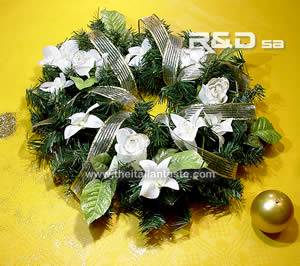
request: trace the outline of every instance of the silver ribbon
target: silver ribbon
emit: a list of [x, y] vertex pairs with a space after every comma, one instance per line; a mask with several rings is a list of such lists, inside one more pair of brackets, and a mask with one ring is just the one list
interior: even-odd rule
[[163, 56], [166, 47], [169, 39], [169, 35], [163, 24], [162, 24], [160, 19], [154, 14], [151, 16], [145, 17], [139, 20], [138, 23], [139, 30], [140, 32], [142, 27], [142, 23], [143, 23], [146, 29], [149, 30], [153, 37], [159, 49], [162, 56]]
[[121, 112], [111, 116], [105, 123], [105, 126], [99, 129], [97, 134], [94, 139], [90, 149], [87, 159], [82, 168], [79, 174], [75, 179], [71, 186], [71, 189], [75, 194], [78, 198], [80, 197], [82, 190], [87, 184], [97, 176], [97, 172], [93, 168], [90, 162], [91, 158], [101, 153], [107, 152], [110, 148], [114, 140], [116, 133], [124, 121], [130, 116], [130, 112]]
[[112, 86], [99, 86], [89, 91], [91, 93], [97, 94], [113, 100], [118, 102], [124, 105], [130, 105], [135, 103], [138, 101], [136, 97], [126, 90], [120, 87]]
[[199, 113], [201, 117], [204, 117], [205, 113], [208, 114], [221, 114], [222, 118], [226, 119], [227, 118], [232, 118], [235, 120], [250, 120], [255, 118], [256, 116], [256, 111], [255, 105], [250, 104], [246, 103], [227, 103], [223, 104], [214, 104], [210, 105], [198, 104], [192, 105], [187, 108], [184, 111], [186, 120], [187, 119], [188, 119], [197, 111], [203, 108], [203, 112]]
[[134, 77], [128, 65], [119, 51], [112, 43], [102, 32], [98, 31], [94, 31], [89, 34], [89, 38], [92, 43], [102, 56], [103, 57], [107, 56], [107, 60], [114, 73], [118, 79], [121, 85], [121, 87], [136, 95], [137, 89]]
[[182, 39], [168, 34], [168, 33], [160, 19], [155, 15], [151, 15], [153, 16], [145, 17], [139, 20], [139, 32], [141, 29], [141, 22], [143, 23], [146, 29], [150, 32], [154, 39], [160, 51], [161, 55], [163, 59], [162, 65], [164, 82], [168, 85], [174, 84], [177, 80], [177, 72], [180, 59], [181, 50], [182, 46]]
[[178, 37], [171, 35], [170, 34], [163, 56], [162, 68], [163, 70], [163, 77], [164, 81], [167, 85], [171, 85], [177, 82], [177, 72], [180, 60], [181, 51], [182, 45], [182, 39]]

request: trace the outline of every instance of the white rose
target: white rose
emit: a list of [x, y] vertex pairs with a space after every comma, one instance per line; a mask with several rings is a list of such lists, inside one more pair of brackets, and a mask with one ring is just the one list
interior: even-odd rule
[[87, 51], [78, 51], [74, 56], [72, 59], [72, 64], [73, 68], [77, 74], [81, 76], [85, 76], [89, 77], [89, 73], [90, 71], [93, 67], [102, 65], [103, 63], [102, 56], [101, 58], [100, 54], [94, 49]]
[[229, 82], [227, 78], [221, 77], [223, 78], [212, 78], [208, 83], [203, 85], [200, 92], [198, 96], [200, 100], [203, 104], [219, 104], [226, 103], [228, 99], [227, 92], [229, 88]]
[[119, 129], [116, 135], [117, 141], [115, 148], [117, 155], [118, 161], [122, 162], [123, 163], [133, 163], [133, 167], [137, 167], [139, 162], [146, 159], [147, 157], [147, 148], [150, 143], [149, 139], [146, 135], [137, 133], [133, 130], [129, 128], [121, 128], [123, 129]]

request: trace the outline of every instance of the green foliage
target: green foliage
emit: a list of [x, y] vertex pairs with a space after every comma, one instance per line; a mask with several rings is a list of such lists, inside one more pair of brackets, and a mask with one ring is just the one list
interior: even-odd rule
[[85, 216], [87, 223], [90, 224], [97, 219], [104, 215], [110, 207], [112, 198], [113, 198], [115, 192], [114, 185], [115, 187], [114, 181], [110, 180], [111, 181], [101, 181], [97, 179], [91, 181], [87, 184], [83, 190], [80, 198], [81, 208]]
[[100, 172], [104, 172], [108, 170], [108, 166], [110, 163], [112, 159], [110, 155], [107, 153], [101, 153], [97, 155], [92, 157], [90, 160], [91, 163], [95, 171]]
[[191, 150], [187, 150], [187, 151], [180, 152], [173, 155], [171, 160], [169, 166], [170, 171], [174, 173], [175, 172], [182, 170], [193, 169], [199, 169], [207, 166], [207, 165], [199, 154], [195, 151]]
[[83, 80], [83, 79], [79, 77], [75, 77], [71, 76], [70, 79], [74, 82], [76, 86], [79, 90], [83, 90], [83, 89], [91, 87], [96, 83], [96, 79], [95, 77], [91, 77], [85, 80]]
[[104, 25], [105, 30], [108, 32], [117, 32], [121, 34], [124, 34], [126, 30], [126, 23], [125, 16], [122, 14], [116, 11], [109, 11], [105, 9], [100, 12], [102, 17], [101, 18], [102, 21]]
[[79, 30], [81, 31], [74, 31], [72, 36], [71, 39], [76, 40], [78, 44], [80, 50], [88, 51], [89, 50], [94, 49], [94, 47], [90, 41], [89, 38], [88, 33], [83, 30]]
[[190, 82], [184, 82], [180, 81], [172, 85], [167, 86], [161, 89], [161, 99], [163, 100], [167, 100], [168, 104], [168, 111], [177, 113], [183, 109], [185, 107], [192, 104], [197, 103], [197, 87], [194, 83]]
[[271, 123], [268, 119], [264, 117], [259, 117], [251, 126], [251, 134], [258, 137], [265, 142], [269, 144], [275, 144], [281, 139], [281, 135], [274, 129], [272, 124]]
[[233, 127], [233, 132], [231, 136], [227, 136], [226, 140], [227, 140], [221, 150], [219, 155], [229, 160], [234, 161], [242, 165], [258, 165], [263, 159], [264, 150], [263, 146], [253, 147], [253, 145], [249, 145], [249, 134], [250, 126], [247, 122], [243, 121], [233, 121], [232, 125]]
[[202, 182], [197, 185], [198, 193], [199, 200], [208, 204], [215, 207], [219, 207], [228, 206], [232, 200], [241, 200], [242, 197], [243, 187], [239, 179], [216, 178], [213, 182]]
[[166, 86], [165, 85], [162, 74], [162, 58], [159, 49], [153, 43], [152, 45], [153, 49], [148, 51], [143, 58], [143, 63], [140, 69], [132, 69], [134, 75], [137, 83], [137, 85], [141, 92], [147, 95], [158, 95], [160, 92], [162, 87]]
[[265, 97], [265, 90], [260, 84], [256, 84], [252, 89], [250, 88], [246, 90], [244, 90], [239, 96], [238, 94], [236, 99], [238, 102], [253, 103], [257, 100], [260, 101], [262, 101]]

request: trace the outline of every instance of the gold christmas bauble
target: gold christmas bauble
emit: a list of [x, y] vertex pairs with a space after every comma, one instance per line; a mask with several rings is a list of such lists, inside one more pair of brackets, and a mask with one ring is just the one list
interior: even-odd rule
[[267, 190], [257, 195], [253, 201], [251, 208], [251, 213], [252, 221], [253, 225], [262, 231], [268, 233], [277, 233], [283, 231], [287, 227], [289, 223], [292, 219], [294, 214], [294, 208], [292, 202], [288, 196], [282, 192], [275, 190]]

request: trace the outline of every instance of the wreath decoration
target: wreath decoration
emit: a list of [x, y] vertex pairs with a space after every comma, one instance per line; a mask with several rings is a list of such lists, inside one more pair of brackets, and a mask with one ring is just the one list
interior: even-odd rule
[[[140, 230], [147, 235], [164, 228], [171, 232], [190, 223], [190, 204], [197, 202], [203, 205], [221, 209], [241, 200], [243, 189], [241, 179], [237, 174], [238, 166], [257, 165], [262, 162], [266, 145], [277, 143], [281, 137], [266, 117], [256, 117], [255, 102], [263, 100], [266, 90], [260, 85], [251, 86], [242, 53], [232, 47], [216, 53], [207, 53], [203, 47], [188, 48], [189, 31], [182, 32], [179, 37], [172, 34], [168, 24], [154, 15], [139, 20], [139, 32], [126, 27], [125, 16], [115, 11], [104, 10], [89, 24], [90, 32], [82, 30], [74, 33], [68, 40], [56, 46], [49, 46], [44, 49], [44, 59], [39, 63], [43, 66], [41, 79], [36, 86], [27, 90], [27, 100], [32, 122], [32, 133], [28, 145], [37, 153], [39, 160], [49, 162], [55, 183], [67, 185], [80, 201], [81, 207], [88, 224], [102, 217], [109, 218], [114, 213], [122, 212], [136, 214], [140, 219]], [[142, 98], [149, 95], [157, 96], [167, 105], [165, 113], [153, 117], [151, 110], [155, 103]]]

